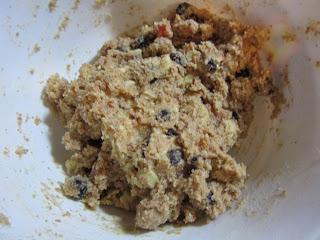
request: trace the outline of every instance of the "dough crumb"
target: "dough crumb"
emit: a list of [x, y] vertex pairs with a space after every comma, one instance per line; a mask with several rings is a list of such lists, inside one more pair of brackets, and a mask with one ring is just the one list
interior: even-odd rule
[[112, 17], [110, 14], [102, 14], [98, 16], [94, 21], [94, 26], [97, 27], [103, 23], [107, 24], [111, 21]]
[[62, 216], [65, 217], [70, 217], [71, 215], [72, 214], [68, 211], [64, 212]]
[[319, 60], [315, 62], [315, 66], [318, 68], [320, 68], [320, 60]]
[[225, 4], [222, 9], [221, 14], [228, 14], [232, 16], [235, 16], [236, 15], [234, 10], [229, 4]]
[[32, 51], [33, 55], [34, 54], [38, 53], [41, 49], [38, 43], [37, 43], [33, 46]]
[[94, 7], [98, 9], [99, 9], [105, 5], [106, 5], [107, 0], [95, 0]]
[[106, 24], [110, 23], [112, 19], [112, 15], [108, 14], [105, 14], [105, 19], [104, 20]]
[[15, 151], [15, 154], [20, 158], [24, 155], [28, 153], [29, 150], [24, 148], [23, 146], [18, 146]]
[[41, 124], [42, 120], [38, 117], [36, 116], [33, 121], [36, 126], [37, 124], [37, 126]]
[[281, 112], [283, 108], [283, 106], [285, 106], [287, 102], [283, 94], [283, 93], [280, 92], [276, 90], [271, 98], [271, 101], [273, 105], [273, 109], [271, 117], [271, 119], [274, 119], [278, 117]]
[[257, 213], [257, 211], [255, 210], [249, 209], [248, 208], [245, 212], [246, 217], [254, 217]]
[[8, 147], [6, 147], [2, 150], [4, 151], [2, 152], [5, 157], [10, 157], [10, 151]]
[[279, 198], [286, 198], [288, 194], [286, 190], [282, 190], [278, 195]]
[[57, 7], [57, 0], [50, 0], [48, 4], [48, 8], [50, 12], [53, 12]]
[[32, 68], [32, 69], [29, 70], [30, 75], [34, 75], [35, 71], [36, 70]]
[[297, 38], [296, 33], [295, 33], [292, 31], [287, 30], [287, 31], [284, 32], [282, 36], [283, 41], [287, 42], [285, 43], [295, 42]]
[[59, 39], [61, 35], [62, 32], [65, 31], [69, 23], [70, 19], [67, 15], [65, 15], [58, 28], [58, 30], [56, 34], [54, 35], [54, 39]]
[[71, 65], [69, 64], [67, 64], [66, 67], [67, 72], [69, 72], [71, 69]]
[[320, 21], [312, 20], [311, 19], [307, 25], [305, 32], [306, 35], [316, 37], [320, 35]]
[[10, 226], [11, 225], [8, 217], [2, 213], [0, 213], [0, 225], [5, 226]]
[[288, 64], [284, 64], [286, 65], [284, 66], [280, 75], [282, 77], [282, 81], [287, 85], [291, 84], [290, 83], [289, 76], [289, 66]]
[[22, 114], [20, 113], [16, 113], [16, 117], [17, 131], [21, 133], [22, 131], [22, 125], [23, 121]]
[[237, 210], [243, 208], [245, 205], [245, 200], [243, 199], [240, 200], [242, 201], [239, 201], [236, 205], [235, 209]]
[[74, 0], [73, 7], [72, 5], [72, 10], [75, 10], [73, 11], [77, 10], [81, 2], [81, 0]]
[[24, 134], [23, 139], [24, 141], [29, 142], [30, 139], [26, 136]]

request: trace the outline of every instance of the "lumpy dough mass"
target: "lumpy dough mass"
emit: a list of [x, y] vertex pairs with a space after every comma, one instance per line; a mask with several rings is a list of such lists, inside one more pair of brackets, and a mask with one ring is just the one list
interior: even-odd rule
[[63, 141], [66, 149], [72, 151], [73, 155], [65, 163], [69, 175], [64, 184], [63, 189], [66, 196], [85, 202], [89, 207], [94, 208], [100, 205], [110, 205], [136, 212], [135, 222], [136, 226], [145, 229], [154, 229], [165, 223], [192, 223], [203, 215], [213, 219], [228, 209], [234, 201], [238, 199], [246, 177], [246, 168], [244, 164], [238, 163], [228, 153], [248, 127], [252, 118], [253, 100], [257, 95], [271, 95], [275, 90], [270, 79], [270, 73], [260, 65], [259, 52], [268, 36], [267, 30], [212, 15], [186, 3], [181, 3], [168, 18], [140, 28], [135, 35], [119, 37], [106, 43], [100, 50], [96, 59], [93, 63], [83, 65], [76, 80], [69, 82], [57, 75], [51, 76], [45, 88], [45, 98], [61, 117], [66, 129]]

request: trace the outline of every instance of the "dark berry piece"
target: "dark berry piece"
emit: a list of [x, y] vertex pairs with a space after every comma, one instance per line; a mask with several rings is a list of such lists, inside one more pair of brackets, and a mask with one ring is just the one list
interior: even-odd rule
[[203, 104], [208, 104], [209, 103], [208, 99], [202, 96], [200, 98]]
[[186, 176], [186, 178], [190, 176], [194, 170], [195, 168], [194, 166], [190, 164], [186, 164], [184, 167], [184, 169], [183, 174], [185, 178]]
[[184, 159], [184, 155], [181, 149], [173, 149], [169, 151], [168, 151], [167, 155], [170, 160], [170, 162], [172, 165], [176, 165], [181, 161]]
[[183, 65], [181, 66], [186, 66], [187, 63], [186, 60], [185, 56], [180, 52], [174, 52], [170, 54], [170, 56], [171, 60], [177, 63], [178, 64]]
[[215, 93], [215, 89], [216, 90], [214, 86], [210, 85], [208, 88], [208, 89], [211, 93]]
[[237, 78], [242, 77], [244, 78], [249, 77], [251, 76], [251, 72], [250, 72], [249, 68], [245, 68], [243, 69], [239, 70], [241, 71], [236, 72], [235, 77]]
[[223, 40], [219, 34], [215, 33], [213, 33], [210, 40], [216, 45], [218, 45], [224, 42], [223, 41]]
[[156, 120], [169, 121], [171, 117], [171, 115], [170, 111], [169, 111], [165, 109], [164, 109], [162, 110], [161, 110], [159, 114], [156, 116]]
[[83, 199], [85, 196], [87, 192], [87, 182], [79, 179], [75, 179], [74, 184], [77, 189], [79, 193], [78, 194], [77, 199]]
[[148, 83], [153, 84], [159, 80], [158, 78], [154, 78]]
[[207, 64], [209, 72], [210, 71], [211, 72], [215, 72], [217, 70], [217, 66], [214, 61], [213, 59], [210, 59]]
[[156, 37], [155, 34], [151, 33], [148, 34], [143, 36], [139, 36], [131, 45], [132, 48], [135, 49], [147, 47], [149, 45], [154, 41]]
[[99, 139], [90, 139], [87, 141], [88, 145], [98, 148], [101, 148], [103, 141], [101, 138]]
[[213, 193], [214, 192], [210, 191], [207, 196], [208, 203], [210, 204], [214, 204], [216, 202], [214, 198]]
[[92, 169], [88, 168], [83, 167], [82, 169], [84, 173], [84, 174], [88, 176], [91, 172], [91, 170]]
[[191, 5], [188, 3], [184, 2], [180, 4], [179, 4], [176, 9], [176, 13], [180, 15], [183, 15], [186, 11]]
[[236, 120], [239, 120], [239, 116], [237, 112], [233, 111], [232, 113], [232, 117]]
[[274, 93], [274, 89], [271, 88], [268, 93], [269, 95], [273, 95]]
[[175, 129], [170, 128], [169, 130], [168, 128], [168, 132], [167, 130], [166, 135], [170, 137], [173, 136], [177, 136], [177, 133]]
[[190, 161], [190, 164], [186, 164], [184, 168], [184, 177], [189, 177], [196, 168], [196, 166], [195, 166], [198, 159], [198, 156], [193, 156]]
[[225, 80], [228, 85], [232, 84], [231, 83], [231, 80], [229, 76], [225, 78], [227, 79]]
[[198, 156], [193, 156], [190, 161], [193, 166], [195, 166], [198, 159]]

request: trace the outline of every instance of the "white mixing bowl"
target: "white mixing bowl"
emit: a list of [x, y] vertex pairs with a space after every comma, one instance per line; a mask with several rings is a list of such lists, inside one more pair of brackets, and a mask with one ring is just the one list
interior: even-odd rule
[[[109, 0], [107, 5], [99, 9], [93, 8], [93, 0], [81, 0], [77, 9], [73, 9], [75, 0], [58, 0], [56, 9], [50, 13], [47, 0], [9, 1], [0, 1], [0, 125], [0, 239], [6, 240], [51, 239], [94, 240], [121, 239], [262, 239], [320, 239], [320, 67], [320, 49], [320, 31], [319, 0], [261, 0], [227, 1], [234, 8], [237, 15], [250, 23], [273, 25], [274, 38], [269, 47], [274, 53], [273, 68], [276, 82], [285, 93], [289, 106], [284, 109], [278, 118], [271, 120], [267, 99], [257, 99], [256, 116], [251, 126], [249, 135], [234, 153], [240, 161], [247, 163], [249, 175], [241, 204], [208, 224], [201, 223], [184, 227], [165, 226], [154, 232], [129, 232], [133, 217], [120, 210], [110, 208], [93, 211], [86, 210], [82, 203], [66, 199], [59, 191], [59, 187], [65, 176], [62, 163], [68, 156], [60, 142], [63, 131], [59, 122], [42, 103], [41, 94], [46, 80], [50, 74], [57, 72], [71, 80], [82, 63], [90, 61], [104, 42], [127, 29], [144, 21], [158, 18], [176, 5], [176, 1], [139, 0]], [[224, 7], [223, 0], [192, 2], [218, 12]], [[65, 15], [70, 19], [65, 30], [61, 29], [59, 39], [54, 38]], [[297, 35], [294, 42], [285, 42], [281, 37], [285, 32], [291, 36]], [[284, 83], [287, 69], [289, 83]]]

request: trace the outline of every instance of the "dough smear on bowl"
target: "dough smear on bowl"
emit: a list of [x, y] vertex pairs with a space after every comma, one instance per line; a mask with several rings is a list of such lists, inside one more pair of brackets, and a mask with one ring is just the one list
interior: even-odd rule
[[190, 224], [205, 215], [213, 219], [228, 209], [234, 201], [238, 199], [246, 177], [246, 166], [236, 161], [228, 152], [247, 129], [252, 117], [253, 101], [256, 96], [267, 96], [276, 92], [270, 77], [270, 72], [262, 67], [259, 58], [259, 52], [269, 35], [268, 30], [219, 17], [182, 2], [168, 18], [149, 25], [142, 26], [135, 36], [119, 37], [106, 43], [101, 49], [96, 60], [92, 63], [81, 65], [78, 78], [70, 82], [57, 75], [51, 76], [45, 88], [45, 98], [62, 119], [66, 130], [63, 140], [66, 149], [72, 151], [73, 155], [65, 163], [69, 175], [64, 184], [63, 189], [66, 196], [85, 202], [89, 207], [94, 208], [100, 205], [110, 205], [136, 212], [135, 222], [136, 226], [145, 229], [156, 229], [160, 224], [176, 222]]

